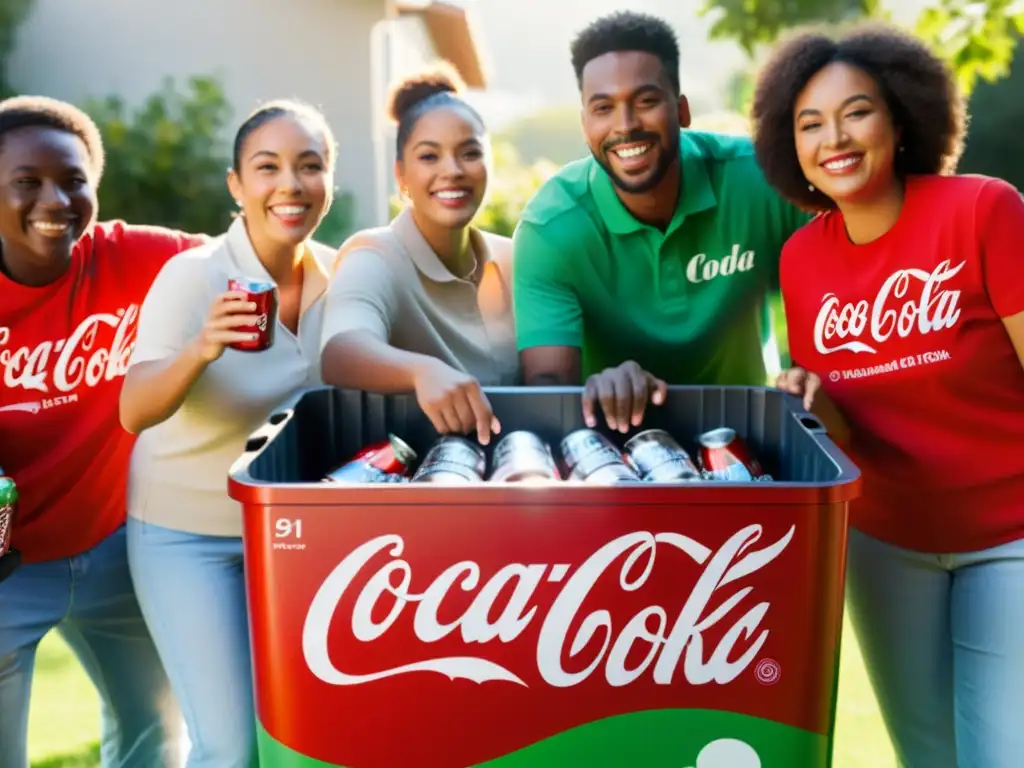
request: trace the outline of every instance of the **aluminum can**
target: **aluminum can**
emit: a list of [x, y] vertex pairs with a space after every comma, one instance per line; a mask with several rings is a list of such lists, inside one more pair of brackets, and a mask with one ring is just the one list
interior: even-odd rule
[[326, 482], [379, 484], [406, 482], [418, 455], [409, 445], [393, 434], [389, 434], [388, 439], [365, 447], [354, 456], [339, 467], [329, 473], [322, 479]]
[[624, 447], [632, 463], [644, 480], [650, 482], [669, 483], [702, 481], [701, 473], [689, 454], [664, 430], [650, 429], [639, 433], [627, 441]]
[[229, 344], [230, 348], [244, 352], [258, 352], [266, 350], [273, 345], [276, 331], [279, 298], [276, 284], [269, 280], [243, 277], [230, 279], [228, 283], [228, 290], [247, 293], [247, 300], [256, 304], [255, 313], [258, 317], [255, 325], [236, 327], [237, 332], [256, 334], [256, 339]]
[[567, 478], [597, 484], [615, 484], [640, 482], [640, 477], [613, 443], [593, 429], [581, 429], [567, 435], [562, 441], [560, 446], [561, 454], [566, 466]]
[[471, 483], [482, 481], [486, 470], [486, 455], [481, 447], [460, 436], [446, 435], [437, 440], [427, 453], [422, 463], [412, 478], [412, 482]]
[[759, 462], [742, 439], [731, 428], [720, 428], [706, 432], [698, 437], [698, 443], [700, 447], [699, 462], [705, 477], [710, 480], [733, 482], [748, 482], [760, 480], [772, 480], [764, 472]]
[[506, 435], [496, 444], [492, 456], [492, 468], [489, 480], [496, 482], [534, 482], [555, 481], [561, 479], [550, 446], [535, 434], [527, 431], [515, 431]]
[[0, 558], [8, 552], [13, 534], [14, 521], [17, 509], [18, 493], [16, 485], [12, 478], [4, 475], [3, 470], [0, 468]]

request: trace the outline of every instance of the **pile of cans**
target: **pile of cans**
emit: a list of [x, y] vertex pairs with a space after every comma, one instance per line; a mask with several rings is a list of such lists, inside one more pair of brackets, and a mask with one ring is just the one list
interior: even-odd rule
[[532, 432], [516, 431], [503, 436], [494, 447], [489, 467], [485, 450], [465, 437], [447, 435], [436, 440], [418, 465], [416, 452], [396, 435], [390, 435], [388, 440], [369, 446], [325, 477], [324, 482], [359, 483], [471, 483], [490, 482], [513, 483], [546, 483], [570, 481], [607, 485], [649, 482], [660, 483], [683, 483], [709, 481], [751, 482], [771, 480], [742, 439], [730, 428], [718, 428], [700, 435], [696, 440], [699, 450], [696, 461], [671, 435], [660, 429], [646, 430], [629, 439], [622, 450], [602, 434], [592, 429], [580, 429], [569, 434], [560, 443], [561, 464], [556, 460], [550, 445]]

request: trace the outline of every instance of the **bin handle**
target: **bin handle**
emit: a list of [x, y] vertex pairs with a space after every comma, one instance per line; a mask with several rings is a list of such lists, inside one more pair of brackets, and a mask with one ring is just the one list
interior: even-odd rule
[[249, 459], [254, 459], [283, 428], [294, 415], [294, 410], [289, 407], [274, 413], [259, 427], [250, 434], [246, 441], [243, 456]]
[[827, 434], [827, 430], [818, 417], [806, 410], [803, 406], [802, 398], [786, 393], [785, 397], [794, 418], [806, 431], [816, 435], [820, 435]]

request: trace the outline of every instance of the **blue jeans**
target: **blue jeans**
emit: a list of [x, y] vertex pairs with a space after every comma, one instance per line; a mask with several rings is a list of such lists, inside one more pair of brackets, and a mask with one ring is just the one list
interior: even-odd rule
[[848, 553], [847, 606], [898, 759], [904, 768], [1019, 768], [1024, 762], [1024, 539], [984, 551], [949, 555], [924, 554], [897, 548], [851, 530]]
[[152, 768], [156, 766], [176, 766], [180, 720], [167, 679], [137, 603], [128, 568], [124, 527], [92, 549], [70, 558], [23, 565], [0, 585], [0, 766], [10, 768], [28, 767], [27, 738], [30, 694], [37, 646], [47, 631], [56, 628], [78, 658], [100, 694], [102, 717], [101, 763], [108, 768]]
[[129, 563], [142, 609], [181, 707], [192, 746], [187, 762], [188, 768], [245, 768], [257, 764], [254, 700], [241, 539], [197, 535], [128, 519]]

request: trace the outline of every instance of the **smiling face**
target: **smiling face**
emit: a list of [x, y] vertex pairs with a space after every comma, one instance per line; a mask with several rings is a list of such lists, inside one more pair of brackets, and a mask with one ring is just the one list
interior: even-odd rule
[[331, 205], [329, 151], [323, 131], [308, 121], [289, 115], [275, 117], [254, 130], [245, 140], [241, 149], [240, 168], [230, 171], [228, 181], [231, 193], [241, 204], [250, 238], [255, 246], [296, 246], [311, 236]]
[[440, 228], [455, 229], [467, 226], [476, 214], [484, 198], [488, 182], [483, 125], [464, 109], [453, 106], [443, 106], [430, 110], [419, 118], [406, 143], [400, 160], [396, 165], [396, 175], [401, 188], [413, 207], [418, 220]]
[[31, 284], [45, 284], [62, 275], [70, 263], [72, 247], [93, 220], [97, 204], [92, 182], [91, 163], [85, 143], [72, 133], [49, 127], [25, 127], [6, 133], [0, 143], [0, 241], [5, 269], [16, 279]]
[[894, 160], [899, 137], [890, 112], [875, 80], [862, 70], [847, 64], [838, 62], [826, 66], [813, 76], [798, 96], [794, 108], [794, 130], [797, 155], [805, 177], [821, 192], [838, 203], [865, 201], [885, 192], [895, 183]]
[[663, 180], [679, 154], [679, 130], [689, 125], [689, 112], [686, 98], [678, 96], [660, 60], [652, 54], [644, 52], [611, 52], [595, 58], [584, 66], [581, 86], [583, 103], [582, 114], [583, 131], [592, 154], [619, 189], [626, 193], [637, 194], [652, 190]]

